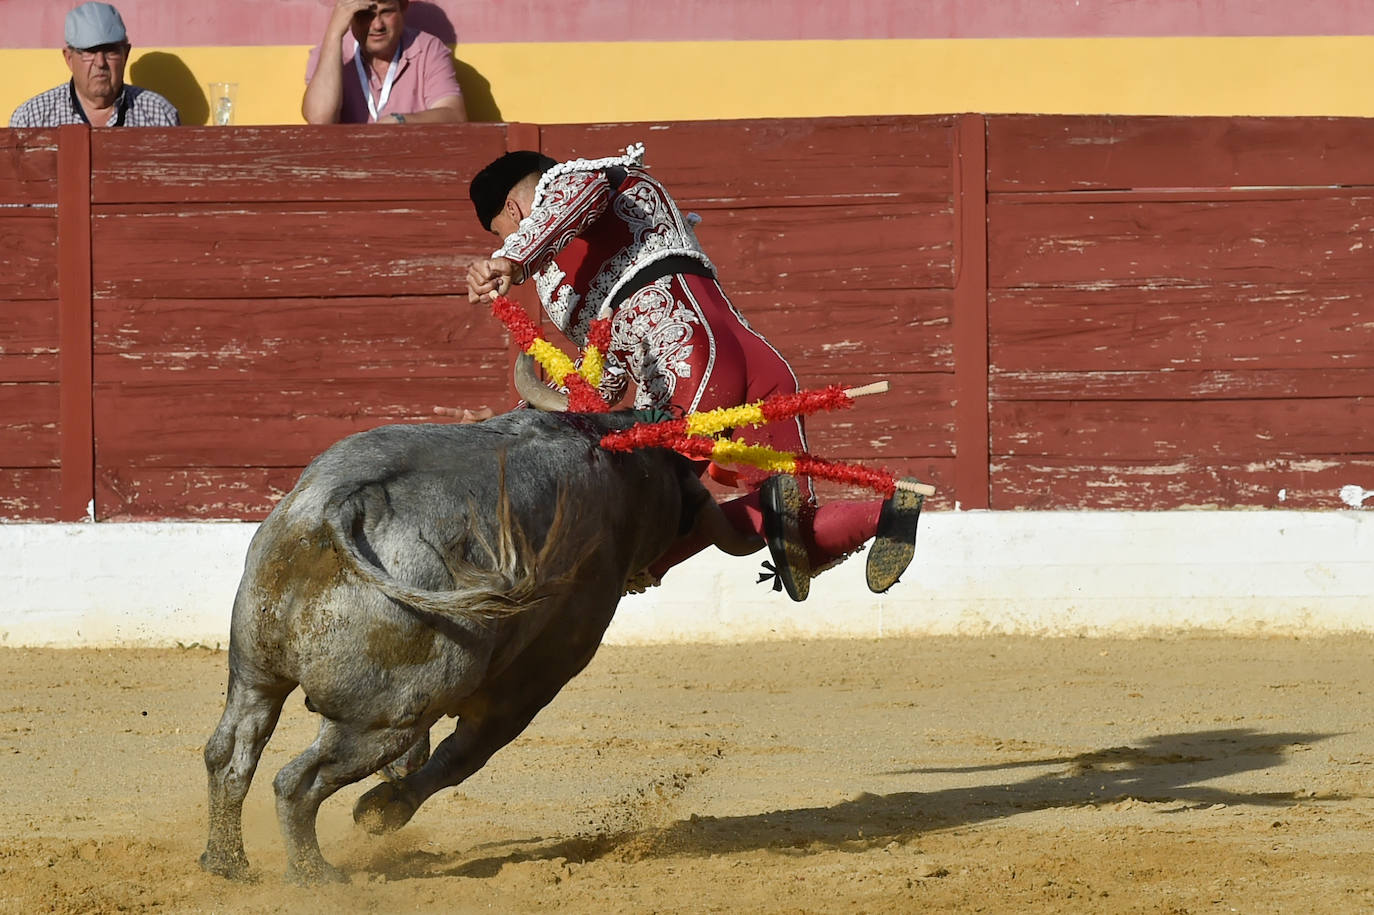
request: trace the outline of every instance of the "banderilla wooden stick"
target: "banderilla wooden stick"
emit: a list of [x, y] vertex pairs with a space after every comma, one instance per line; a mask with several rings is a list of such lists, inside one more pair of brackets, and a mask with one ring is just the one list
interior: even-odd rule
[[889, 389], [889, 384], [887, 380], [882, 380], [861, 386], [844, 390], [843, 393], [849, 397], [854, 398], [874, 394], [887, 392]]
[[[887, 392], [890, 386], [888, 380], [881, 380], [862, 386], [846, 389], [843, 393], [852, 398]], [[925, 483], [916, 483], [898, 479], [895, 484], [896, 489], [913, 492], [926, 496], [934, 495], [936, 490], [933, 485]]]
[[903, 490], [913, 492], [926, 496], [930, 496], [935, 494], [936, 490], [933, 485], [925, 483], [916, 483], [898, 479], [895, 484], [895, 488]]

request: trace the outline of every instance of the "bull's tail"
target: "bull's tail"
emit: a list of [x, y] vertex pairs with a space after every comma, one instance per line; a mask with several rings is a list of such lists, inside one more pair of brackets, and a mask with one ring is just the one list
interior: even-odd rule
[[491, 569], [458, 558], [463, 545], [450, 549], [430, 545], [443, 559], [454, 585], [451, 590], [435, 591], [403, 583], [365, 554], [359, 543], [365, 517], [366, 487], [337, 495], [326, 512], [326, 526], [355, 574], [393, 600], [421, 614], [431, 615], [466, 628], [483, 626], [539, 607], [570, 581], [587, 553], [571, 560], [565, 555], [570, 539], [562, 535], [568, 519], [564, 495], [560, 490], [552, 523], [541, 548], [536, 550], [514, 517], [506, 490], [502, 465], [496, 545], [477, 534], [477, 542], [491, 559]]

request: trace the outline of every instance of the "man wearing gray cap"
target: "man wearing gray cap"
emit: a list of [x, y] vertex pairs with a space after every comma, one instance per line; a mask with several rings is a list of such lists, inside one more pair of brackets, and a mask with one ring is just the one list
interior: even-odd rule
[[84, 123], [91, 126], [176, 126], [181, 124], [177, 110], [167, 99], [153, 91], [124, 84], [124, 72], [130, 49], [125, 26], [117, 10], [107, 3], [87, 2], [73, 9], [66, 18], [63, 55], [72, 76], [69, 82], [31, 98], [16, 109], [10, 120], [9, 127], [48, 127]]

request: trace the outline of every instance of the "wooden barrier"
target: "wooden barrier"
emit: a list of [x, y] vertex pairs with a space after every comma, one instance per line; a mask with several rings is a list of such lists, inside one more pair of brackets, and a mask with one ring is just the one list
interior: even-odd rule
[[1374, 375], [1374, 324], [1367, 318], [1374, 301], [1374, 165], [1359, 151], [1374, 135], [1374, 120], [1305, 119], [999, 117], [988, 119], [990, 430], [995, 508], [1342, 507], [1340, 486], [1374, 479]]
[[0, 403], [0, 518], [51, 520], [60, 516], [59, 368], [58, 279], [58, 131], [0, 131], [0, 205], [0, 271]]
[[892, 392], [810, 424], [813, 451], [915, 474], [940, 486], [936, 506], [1009, 508], [1340, 507], [1339, 486], [1374, 480], [1369, 400], [1374, 324], [1363, 317], [1374, 279], [1374, 167], [1361, 155], [1374, 124], [1365, 120], [960, 116], [570, 125], [468, 125], [395, 131], [342, 127], [0, 132], [0, 519], [41, 520], [179, 518], [261, 518], [316, 453], [341, 436], [385, 422], [429, 422], [435, 405], [508, 407], [510, 348], [497, 322], [464, 299], [464, 265], [495, 245], [474, 220], [465, 192], [473, 172], [508, 148], [538, 148], [557, 157], [610, 155], [629, 142], [646, 142], [648, 162], [686, 208], [704, 217], [698, 231], [736, 305], [789, 357], [806, 385], [891, 378]]

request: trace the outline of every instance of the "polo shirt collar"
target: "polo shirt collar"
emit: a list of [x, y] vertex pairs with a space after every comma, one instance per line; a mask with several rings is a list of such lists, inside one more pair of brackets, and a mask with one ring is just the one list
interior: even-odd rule
[[[407, 27], [403, 30], [400, 42], [400, 58], [397, 70], [398, 77], [411, 62], [417, 53], [415, 38], [418, 34], [418, 30]], [[364, 53], [360, 43], [354, 37], [354, 55], [359, 56]], [[373, 74], [369, 71], [369, 80], [373, 79]]]
[[[115, 101], [115, 118], [112, 124], [100, 126], [124, 126], [129, 106], [129, 100], [128, 85], [123, 85]], [[76, 93], [73, 78], [68, 83], [70, 103], [76, 116], [84, 123], [91, 126], [83, 107]]]

